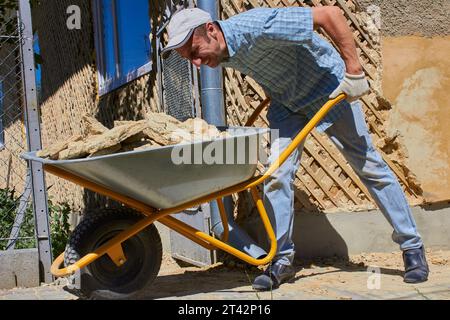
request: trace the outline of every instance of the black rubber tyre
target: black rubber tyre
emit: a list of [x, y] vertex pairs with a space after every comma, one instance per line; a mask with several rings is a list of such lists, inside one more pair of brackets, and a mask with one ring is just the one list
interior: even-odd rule
[[[97, 299], [130, 299], [137, 298], [144, 289], [154, 281], [160, 269], [162, 257], [162, 246], [160, 237], [156, 228], [153, 224], [122, 243], [125, 256], [127, 260], [123, 266], [117, 267], [106, 253], [101, 257], [81, 270], [80, 274], [76, 275], [81, 294], [88, 298]], [[65, 267], [72, 264], [88, 253], [93, 251], [120, 232], [128, 228], [144, 217], [140, 214], [128, 208], [121, 208], [117, 209], [102, 209], [88, 214], [78, 225], [73, 232], [66, 247], [64, 258]]]

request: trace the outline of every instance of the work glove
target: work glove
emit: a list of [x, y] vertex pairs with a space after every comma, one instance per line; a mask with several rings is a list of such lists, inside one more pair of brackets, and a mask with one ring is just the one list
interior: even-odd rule
[[368, 82], [365, 77], [365, 74], [363, 73], [359, 75], [355, 75], [346, 73], [344, 79], [328, 98], [332, 99], [336, 98], [339, 94], [344, 93], [347, 95], [347, 101], [351, 102], [356, 100], [365, 94], [369, 91], [369, 87]]

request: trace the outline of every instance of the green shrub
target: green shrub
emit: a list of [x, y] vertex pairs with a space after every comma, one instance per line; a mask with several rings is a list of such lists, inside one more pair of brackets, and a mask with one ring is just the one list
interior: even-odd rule
[[[52, 245], [52, 252], [54, 259], [63, 251], [70, 235], [70, 225], [69, 221], [71, 210], [70, 206], [66, 203], [54, 204], [49, 198], [48, 202], [49, 216]], [[20, 196], [17, 196], [15, 190], [4, 189], [0, 189], [0, 238], [9, 238], [16, 214], [16, 211], [20, 203]], [[25, 216], [19, 232], [19, 237], [14, 248], [19, 249], [32, 248], [36, 247], [36, 239], [34, 229], [34, 217], [31, 202], [29, 202], [25, 211]], [[8, 240], [0, 240], [0, 250], [5, 250]], [[32, 238], [30, 239], [20, 239], [22, 238]]]
[[[9, 238], [12, 227], [14, 223], [17, 208], [19, 207], [20, 200], [20, 196], [16, 196], [15, 190], [5, 189], [0, 189], [0, 238]], [[15, 248], [19, 249], [32, 248], [36, 246], [36, 241], [34, 233], [34, 219], [32, 209], [30, 205], [28, 205], [25, 211], [24, 219], [19, 232], [19, 238], [24, 238], [29, 237], [32, 239], [21, 239], [17, 240]], [[0, 250], [5, 250], [8, 242], [8, 240], [0, 240]]]
[[70, 225], [69, 220], [72, 210], [68, 203], [55, 204], [49, 199], [48, 203], [50, 219], [51, 239], [52, 245], [52, 249], [53, 257], [55, 258], [64, 251], [70, 235]]

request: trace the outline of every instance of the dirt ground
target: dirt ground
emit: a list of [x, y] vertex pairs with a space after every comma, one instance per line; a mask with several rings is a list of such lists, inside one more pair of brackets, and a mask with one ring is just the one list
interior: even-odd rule
[[[233, 299], [409, 299], [413, 298], [438, 299], [450, 299], [450, 251], [435, 251], [427, 250], [427, 257], [431, 272], [429, 280], [423, 284], [411, 285], [403, 282], [403, 262], [400, 252], [384, 253], [370, 253], [350, 256], [348, 260], [340, 258], [332, 258], [309, 261], [296, 261], [297, 272], [294, 281], [283, 285], [278, 289], [271, 292], [257, 292], [251, 289], [251, 281], [261, 272], [255, 267], [246, 268], [240, 267], [232, 268], [219, 264], [204, 268], [191, 267], [185, 268], [180, 268], [171, 257], [165, 255], [160, 273], [154, 284], [158, 289], [157, 293], [150, 289], [146, 298], [159, 299], [218, 299], [221, 295]], [[373, 275], [372, 270], [380, 272], [379, 283]]]
[[[431, 272], [428, 282], [413, 285], [404, 283], [402, 279], [403, 271], [403, 264], [400, 252], [385, 253], [369, 253], [352, 256], [347, 259], [325, 259], [310, 261], [297, 261], [296, 266], [297, 273], [293, 282], [284, 284], [278, 289], [267, 292], [257, 292], [252, 289], [251, 282], [260, 272], [256, 267], [247, 268], [240, 266], [228, 267], [221, 263], [204, 268], [192, 267], [181, 267], [168, 255], [164, 255], [159, 275], [155, 281], [142, 295], [142, 299], [187, 300], [293, 300], [325, 299], [342, 300], [392, 299], [396, 300], [409, 299], [450, 299], [450, 251], [432, 250], [427, 250], [427, 257]], [[81, 298], [68, 291], [62, 280], [60, 284], [46, 285], [38, 288], [26, 289], [0, 290], [0, 300], [72, 300]]]

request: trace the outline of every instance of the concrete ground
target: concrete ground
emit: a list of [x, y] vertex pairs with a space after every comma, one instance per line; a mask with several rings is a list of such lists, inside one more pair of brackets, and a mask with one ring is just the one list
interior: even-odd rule
[[[403, 266], [400, 252], [386, 253], [373, 253], [354, 255], [347, 259], [326, 259], [310, 261], [299, 261], [296, 265], [297, 273], [294, 281], [283, 285], [278, 289], [268, 292], [257, 292], [252, 290], [251, 282], [260, 272], [256, 267], [248, 268], [237, 265], [231, 267], [220, 263], [212, 266], [203, 268], [193, 267], [181, 267], [169, 256], [165, 255], [159, 275], [153, 284], [144, 293], [141, 299], [198, 300], [265, 300], [332, 299], [336, 300], [383, 299], [401, 300], [406, 299], [432, 300], [439, 299], [450, 299], [450, 251], [434, 250], [427, 250], [427, 257], [431, 272], [427, 282], [419, 284], [407, 284], [402, 281]], [[59, 284], [46, 285], [36, 288], [24, 289], [0, 290], [0, 300], [72, 300], [81, 298], [67, 290], [67, 286], [63, 285], [64, 281]]]

